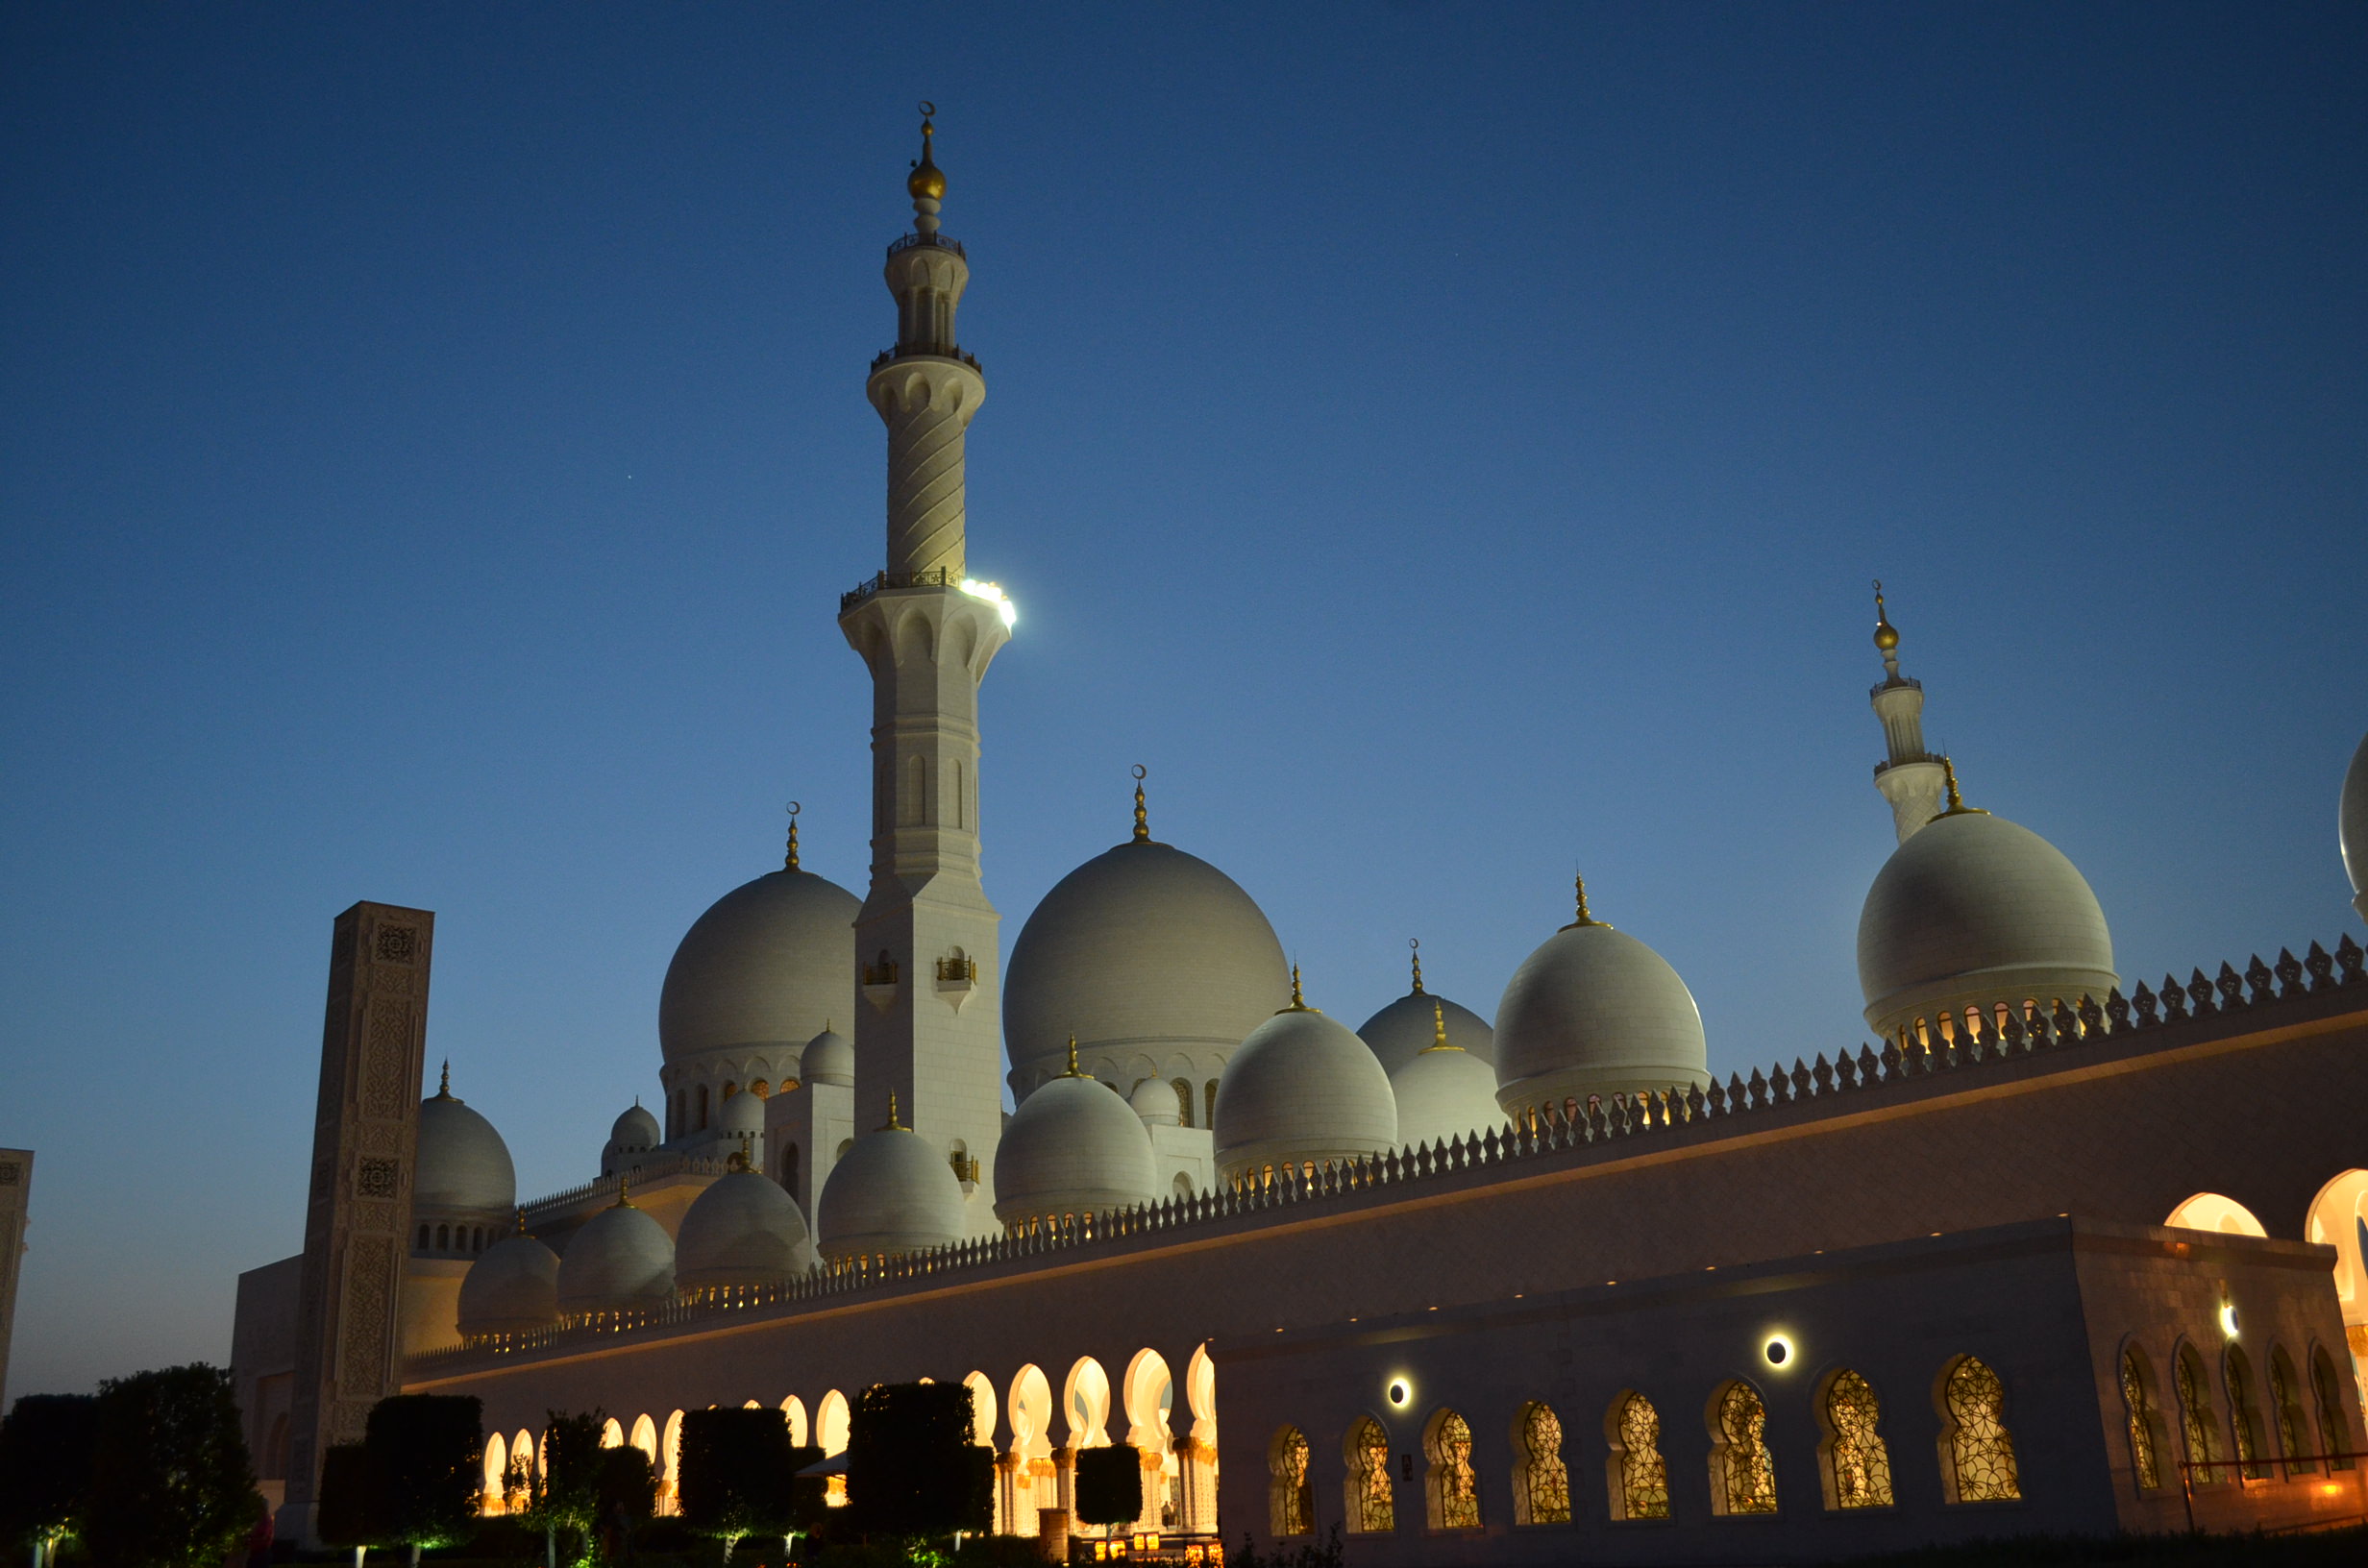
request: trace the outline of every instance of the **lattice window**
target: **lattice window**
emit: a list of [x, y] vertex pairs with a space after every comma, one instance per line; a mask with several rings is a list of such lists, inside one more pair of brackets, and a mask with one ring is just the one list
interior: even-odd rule
[[1444, 1531], [1480, 1529], [1481, 1522], [1476, 1475], [1472, 1462], [1472, 1437], [1468, 1422], [1454, 1410], [1444, 1410], [1434, 1420], [1429, 1447], [1432, 1528]]
[[2243, 1480], [2266, 1480], [2271, 1476], [2254, 1393], [2254, 1379], [2249, 1360], [2240, 1347], [2232, 1343], [2226, 1352], [2225, 1374], [2231, 1405], [2232, 1430], [2234, 1440], [2234, 1456]]
[[[2312, 1379], [2321, 1451], [2330, 1455], [2348, 1455], [2353, 1446], [2351, 1425], [2346, 1412], [2348, 1395], [2338, 1379], [2334, 1364], [2324, 1348], [2314, 1351], [2312, 1358]], [[2330, 1459], [2331, 1470], [2350, 1471], [2356, 1461], [2347, 1457]]]
[[2152, 1377], [2134, 1347], [2124, 1355], [2121, 1377], [2135, 1485], [2142, 1492], [2158, 1489], [2162, 1483], [2159, 1451], [2160, 1421], [2154, 1403]]
[[2276, 1416], [2281, 1452], [2284, 1458], [2289, 1475], [2314, 1473], [2318, 1467], [2314, 1462], [2297, 1460], [2297, 1457], [2311, 1451], [2297, 1392], [2295, 1375], [2289, 1359], [2282, 1347], [2272, 1346], [2270, 1358], [2271, 1403]]
[[1719, 1513], [1731, 1515], [1764, 1514], [1778, 1510], [1771, 1455], [1765, 1440], [1766, 1410], [1759, 1394], [1750, 1384], [1739, 1382], [1730, 1384], [1717, 1398], [1712, 1459], [1714, 1503]]
[[1545, 1404], [1534, 1402], [1524, 1406], [1517, 1419], [1517, 1447], [1520, 1458], [1515, 1487], [1517, 1525], [1561, 1525], [1571, 1521], [1567, 1471], [1562, 1456], [1563, 1433], [1559, 1419]]
[[1349, 1533], [1389, 1533], [1395, 1530], [1394, 1499], [1390, 1471], [1391, 1451], [1388, 1435], [1379, 1423], [1369, 1416], [1360, 1417], [1350, 1431], [1346, 1446], [1347, 1469], [1346, 1510]]
[[1172, 1081], [1171, 1088], [1178, 1099], [1180, 1124], [1186, 1127], [1196, 1126], [1193, 1088], [1187, 1080], [1179, 1078]]
[[[2192, 1347], [2181, 1347], [2175, 1368], [2176, 1390], [2188, 1462], [2196, 1467], [2214, 1466], [2221, 1458], [2218, 1433], [2203, 1361]], [[2196, 1483], [2205, 1484], [2224, 1479], [2211, 1468], [2198, 1468], [2193, 1473]]]
[[1625, 1520], [1668, 1519], [1669, 1500], [1665, 1461], [1659, 1448], [1660, 1422], [1656, 1409], [1641, 1393], [1629, 1392], [1616, 1404], [1613, 1419], [1612, 1495], [1615, 1517]]
[[1894, 1502], [1887, 1448], [1879, 1431], [1880, 1404], [1869, 1383], [1854, 1370], [1837, 1372], [1828, 1384], [1824, 1405], [1825, 1421], [1831, 1434], [1826, 1451], [1826, 1473], [1830, 1487], [1830, 1506], [1838, 1509], [1892, 1507]]
[[1945, 1380], [1944, 1402], [1947, 1427], [1943, 1440], [1953, 1503], [1974, 1503], [2020, 1499], [2018, 1468], [2012, 1440], [2005, 1420], [2005, 1387], [1993, 1370], [1976, 1357], [1961, 1358]]
[[1315, 1527], [1309, 1442], [1298, 1429], [1287, 1426], [1278, 1433], [1270, 1449], [1271, 1532], [1277, 1537], [1312, 1534]]

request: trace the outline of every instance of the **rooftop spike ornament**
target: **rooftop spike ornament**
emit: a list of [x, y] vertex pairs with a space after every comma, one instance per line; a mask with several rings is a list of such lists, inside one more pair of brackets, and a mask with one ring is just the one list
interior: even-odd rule
[[1079, 1066], [1076, 1038], [1073, 1033], [1069, 1036], [1067, 1045], [1067, 1065], [1064, 1076], [1071, 1077], [1079, 1077], [1084, 1076]]
[[902, 1130], [899, 1117], [899, 1105], [895, 1091], [891, 1090], [889, 1097], [889, 1112], [888, 1120], [880, 1130]]
[[1962, 799], [1951, 758], [1944, 754], [1940, 759], [1943, 772], [1946, 805], [1933, 820], [1961, 815], [1987, 815], [1986, 809], [1968, 807]]
[[1133, 767], [1132, 773], [1135, 780], [1133, 828], [1131, 842], [1138, 844], [1152, 844], [1147, 825], [1147, 813], [1144, 783], [1147, 775], [1147, 769], [1139, 763]]
[[1419, 939], [1410, 938], [1409, 943], [1411, 952], [1412, 983], [1412, 994], [1425, 994], [1419, 960]]
[[1878, 615], [1878, 623], [1873, 634], [1873, 642], [1883, 656], [1888, 678], [1899, 679], [1897, 650], [1900, 640], [1900, 633], [1888, 623], [1881, 579], [1873, 579]]
[[1321, 1010], [1309, 1007], [1303, 999], [1299, 966], [1295, 963], [1292, 967], [1292, 998], [1289, 1005], [1277, 1013], [1301, 1012], [1320, 1013]]
[[438, 1094], [436, 1097], [440, 1099], [448, 1099], [452, 1098], [449, 1086], [449, 1058], [442, 1063]]
[[789, 818], [784, 865], [784, 870], [791, 871], [800, 871], [800, 852], [798, 820], [802, 807], [799, 801], [793, 800], [786, 806]]
[[1433, 1043], [1427, 1048], [1425, 1054], [1430, 1051], [1462, 1050], [1463, 1047], [1453, 1044], [1447, 1038], [1444, 1026], [1443, 1004], [1435, 999], [1434, 1004], [1435, 1032]]
[[1561, 929], [1565, 930], [1600, 925], [1609, 928], [1608, 923], [1597, 920], [1591, 916], [1583, 872], [1574, 874], [1575, 903], [1575, 919]]
[[947, 187], [945, 176], [932, 159], [935, 104], [925, 100], [917, 106], [923, 117], [921, 157], [913, 162], [906, 187], [915, 208], [915, 231], [925, 237], [933, 237], [939, 230], [938, 210]]
[[614, 1207], [621, 1208], [634, 1208], [629, 1199], [629, 1188], [630, 1172], [620, 1173], [617, 1201]]

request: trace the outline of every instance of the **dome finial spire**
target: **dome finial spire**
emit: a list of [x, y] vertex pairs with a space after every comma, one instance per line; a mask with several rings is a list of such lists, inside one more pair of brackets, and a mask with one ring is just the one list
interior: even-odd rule
[[449, 1059], [444, 1059], [441, 1067], [438, 1098], [450, 1098], [449, 1078], [450, 1080]]
[[620, 1173], [616, 1208], [634, 1208], [629, 1199], [629, 1188], [630, 1171]]
[[1134, 818], [1131, 843], [1147, 844], [1152, 842], [1147, 827], [1147, 814], [1144, 783], [1147, 775], [1147, 768], [1138, 763], [1131, 771], [1136, 781], [1134, 795]]
[[516, 1222], [516, 1234], [522, 1237], [528, 1235], [525, 1206], [518, 1206], [515, 1211]]
[[1597, 920], [1591, 914], [1583, 870], [1574, 874], [1575, 919], [1564, 929], [1601, 925], [1605, 923]]
[[1419, 958], [1419, 940], [1415, 938], [1409, 938], [1409, 944], [1411, 952], [1412, 981], [1412, 994], [1425, 994]]
[[887, 1121], [881, 1130], [900, 1130], [899, 1106], [896, 1092], [892, 1090], [889, 1095], [889, 1114]]
[[1946, 805], [1933, 820], [1959, 815], [1987, 815], [1986, 810], [1967, 806], [1963, 801], [1954, 770], [1952, 758], [1945, 754], [1940, 758], [1943, 773]]
[[1900, 632], [1888, 622], [1881, 579], [1872, 579], [1878, 614], [1877, 625], [1873, 633], [1873, 642], [1883, 658], [1888, 679], [1895, 681], [1900, 678], [1897, 651], [1900, 640]]
[[923, 117], [921, 157], [913, 164], [906, 185], [915, 208], [915, 232], [925, 237], [933, 237], [939, 230], [938, 208], [946, 189], [945, 175], [932, 161], [935, 104], [925, 100], [917, 106]]
[[800, 849], [798, 824], [798, 818], [802, 809], [801, 801], [793, 800], [788, 803], [787, 809], [789, 820], [784, 865], [784, 870], [794, 871], [800, 870]]
[[1295, 963], [1291, 967], [1292, 988], [1290, 1004], [1279, 1012], [1304, 1012], [1319, 1013], [1322, 1010], [1312, 1008], [1304, 1002], [1299, 966]]
[[1443, 1016], [1443, 1004], [1434, 999], [1434, 1015], [1435, 1026], [1433, 1042], [1427, 1050], [1449, 1050], [1463, 1048], [1453, 1045], [1448, 1040], [1444, 1026]]

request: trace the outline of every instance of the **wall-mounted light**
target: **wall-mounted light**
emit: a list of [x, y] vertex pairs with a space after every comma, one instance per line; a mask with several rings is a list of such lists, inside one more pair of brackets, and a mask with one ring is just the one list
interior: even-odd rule
[[1403, 1408], [1410, 1402], [1412, 1392], [1410, 1384], [1404, 1377], [1392, 1379], [1387, 1387], [1387, 1396], [1392, 1406], [1397, 1408]]
[[2238, 1319], [2237, 1311], [2233, 1304], [2224, 1299], [2219, 1309], [2219, 1324], [2225, 1337], [2232, 1339], [2238, 1337]]
[[1792, 1360], [1794, 1348], [1789, 1338], [1786, 1335], [1779, 1334], [1770, 1336], [1764, 1347], [1764, 1358], [1771, 1367], [1783, 1367]]

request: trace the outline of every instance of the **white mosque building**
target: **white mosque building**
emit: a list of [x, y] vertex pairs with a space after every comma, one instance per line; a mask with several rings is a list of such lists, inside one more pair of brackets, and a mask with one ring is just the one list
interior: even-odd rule
[[[1344, 1532], [1353, 1563], [1774, 1561], [2007, 1532], [2297, 1524], [2362, 1511], [2368, 1219], [2368, 983], [2355, 943], [2154, 983], [2119, 972], [2102, 903], [2073, 863], [2034, 831], [1964, 802], [1952, 760], [1926, 749], [1917, 684], [1877, 593], [1879, 790], [1899, 844], [1865, 896], [1857, 938], [1866, 1031], [1836, 1019], [1836, 1055], [1716, 1081], [1687, 984], [1642, 937], [1599, 919], [1580, 884], [1572, 920], [1508, 964], [1493, 1017], [1426, 990], [1417, 952], [1410, 990], [1353, 1030], [1311, 1002], [1259, 904], [1221, 869], [1153, 836], [1139, 769], [1131, 833], [1054, 885], [1005, 946], [980, 873], [979, 688], [1016, 611], [968, 568], [963, 448], [987, 380], [955, 333], [969, 265], [938, 222], [945, 186], [925, 122], [909, 232], [887, 252], [899, 333], [865, 383], [889, 435], [886, 562], [839, 609], [875, 689], [872, 872], [860, 895], [801, 868], [794, 816], [783, 865], [723, 894], [681, 938], [658, 995], [658, 1093], [620, 1113], [578, 1188], [523, 1201], [501, 1134], [443, 1085], [417, 1107], [392, 1358], [379, 1386], [475, 1393], [486, 1405], [491, 1477], [555, 1409], [604, 1408], [671, 1482], [681, 1411], [716, 1403], [777, 1405], [802, 1441], [843, 1448], [851, 1398], [876, 1381], [967, 1381], [998, 1466], [998, 1529], [1048, 1536], [1065, 1528], [1074, 1453], [1127, 1440], [1143, 1451], [1145, 1530], [1172, 1546]], [[234, 1362], [257, 1453], [301, 1531], [328, 1417], [307, 1411], [305, 1344], [332, 1335], [298, 1256], [242, 1275]], [[2368, 742], [2342, 786], [2342, 851], [2368, 917]], [[359, 1364], [344, 1339], [317, 1376]]]

